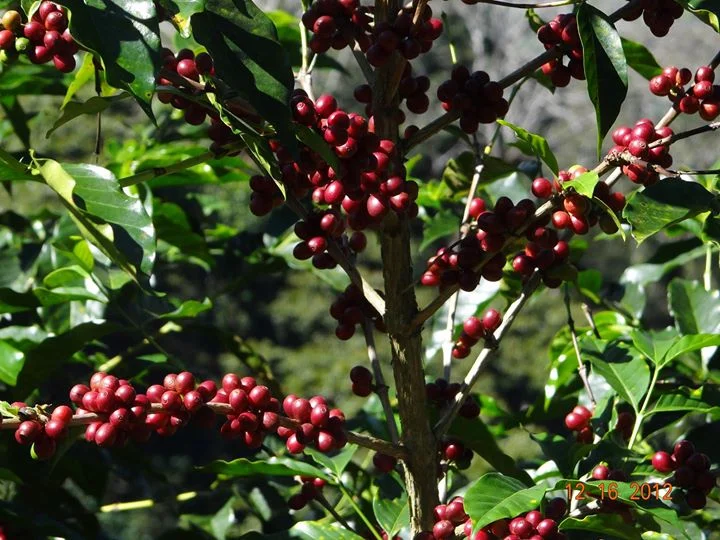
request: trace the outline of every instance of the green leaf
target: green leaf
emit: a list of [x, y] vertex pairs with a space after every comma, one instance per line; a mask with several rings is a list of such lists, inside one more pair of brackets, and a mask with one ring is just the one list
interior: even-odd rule
[[512, 478], [517, 482], [524, 483], [523, 488], [533, 484], [531, 477], [508, 455], [501, 450], [489, 429], [480, 418], [468, 419], [458, 416], [451, 425], [448, 434], [460, 440], [498, 471]]
[[620, 37], [608, 16], [589, 4], [583, 2], [577, 12], [577, 24], [583, 49], [583, 61], [589, 97], [595, 108], [597, 129], [597, 152], [600, 157], [603, 139], [612, 126], [618, 115], [622, 104], [626, 97], [628, 85], [627, 72], [627, 64]]
[[720, 346], [720, 334], [698, 334], [694, 335], [686, 335], [679, 338], [673, 343], [662, 359], [662, 365], [664, 365], [681, 355], [708, 347], [713, 347]]
[[[400, 486], [389, 476], [386, 482], [377, 481], [377, 486], [374, 486], [373, 493], [373, 512], [377, 522], [390, 538], [394, 536], [402, 529], [410, 524], [408, 499], [405, 490]], [[388, 488], [383, 489], [385, 483], [390, 484]]]
[[155, 86], [155, 76], [160, 68], [160, 39], [158, 22], [154, 2], [150, 0], [60, 0], [56, 3], [64, 5], [71, 11], [70, 30], [73, 36], [78, 42], [101, 58], [108, 82], [111, 86], [131, 92], [139, 104], [150, 118], [154, 118], [150, 105]]
[[594, 340], [592, 347], [582, 349], [592, 362], [593, 371], [602, 376], [619, 395], [623, 399], [632, 405], [635, 411], [639, 410], [640, 402], [649, 385], [650, 375], [650, 370], [644, 358], [634, 349], [615, 343], [607, 343], [600, 340]]
[[8, 469], [4, 468], [0, 468], [0, 480], [13, 482], [16, 483], [21, 484], [23, 483], [20, 477], [19, 477], [12, 471]]
[[66, 91], [66, 85], [67, 77], [54, 68], [46, 65], [16, 63], [9, 69], [0, 70], [0, 95], [5, 96], [14, 95], [37, 94], [63, 95]]
[[675, 329], [670, 328], [662, 331], [644, 331], [637, 329], [633, 330], [630, 334], [634, 347], [654, 363], [660, 367], [665, 364], [664, 359], [673, 342], [678, 339], [678, 335]]
[[18, 376], [24, 365], [25, 361], [25, 357], [24, 353], [4, 341], [0, 341], [0, 380], [8, 385], [12, 386], [16, 385]]
[[661, 395], [645, 414], [646, 416], [657, 413], [676, 412], [715, 413], [720, 412], [720, 392], [717, 386], [706, 385], [700, 388], [694, 389], [684, 387], [680, 387], [676, 390]]
[[658, 63], [650, 51], [642, 44], [622, 38], [621, 37], [622, 46], [628, 66], [635, 70], [635, 71], [648, 80], [662, 73], [662, 68]]
[[28, 116], [16, 96], [9, 95], [0, 97], [0, 103], [5, 114], [12, 127], [15, 134], [26, 149], [30, 148], [30, 131], [27, 122]]
[[423, 239], [420, 247], [420, 251], [424, 250], [434, 242], [442, 238], [458, 233], [459, 227], [459, 220], [456, 212], [448, 210], [441, 210], [432, 217], [427, 218], [423, 226]]
[[564, 519], [559, 525], [559, 530], [563, 531], [570, 530], [574, 530], [600, 533], [604, 535], [610, 535], [614, 538], [625, 540], [642, 540], [642, 531], [635, 522], [627, 523], [624, 518], [618, 514], [608, 513], [594, 514], [586, 516], [581, 519], [570, 517]]
[[139, 273], [150, 274], [155, 257], [155, 232], [151, 219], [140, 200], [126, 195], [113, 174], [106, 169], [92, 165], [79, 165], [61, 164], [52, 160], [46, 160], [40, 171], [47, 184], [57, 193], [85, 237], [97, 246], [116, 264], [137, 281]]
[[278, 39], [277, 32], [271, 20], [249, 0], [206, 0], [205, 11], [193, 14], [191, 22], [194, 38], [205, 47], [214, 58], [216, 75], [252, 105], [260, 115], [274, 126], [282, 143], [289, 148], [295, 147], [291, 124], [291, 114], [289, 106], [289, 95], [294, 86], [293, 72], [284, 50]]
[[576, 192], [592, 199], [595, 187], [599, 181], [599, 177], [597, 173], [593, 171], [589, 171], [582, 174], [576, 178], [562, 184], [562, 189], [565, 190], [571, 187], [575, 189]]
[[678, 178], [667, 178], [640, 191], [636, 191], [628, 198], [623, 215], [632, 226], [632, 234], [639, 244], [650, 236], [670, 226], [681, 222], [696, 215], [713, 210], [718, 204], [714, 195], [699, 184], [695, 182], [684, 181]]
[[545, 486], [536, 486], [528, 488], [520, 481], [495, 472], [489, 472], [470, 485], [464, 496], [464, 508], [471, 518], [474, 525], [474, 530], [478, 530], [497, 520], [510, 517], [514, 517], [528, 511], [539, 507], [546, 490]]
[[315, 477], [330, 481], [330, 477], [320, 469], [306, 463], [288, 458], [272, 458], [262, 461], [251, 461], [243, 457], [229, 462], [220, 460], [213, 461], [207, 465], [198, 468], [204, 472], [215, 473], [222, 479], [252, 476], [277, 476], [286, 477], [298, 475]]
[[205, 238], [193, 230], [182, 207], [174, 203], [162, 202], [154, 206], [152, 219], [157, 231], [157, 238], [177, 248], [185, 256], [194, 257], [203, 261], [208, 265], [212, 265], [214, 260], [209, 251]]
[[205, 4], [205, 0], [160, 0], [159, 3], [170, 16], [170, 20], [184, 38], [188, 38], [191, 34], [190, 21], [192, 15], [196, 13], [201, 12], [204, 8]]
[[210, 523], [212, 531], [215, 537], [215, 538], [224, 540], [227, 536], [227, 531], [234, 522], [234, 511], [233, 507], [235, 503], [235, 497], [230, 497], [227, 501], [217, 512], [212, 518]]
[[131, 97], [129, 93], [122, 93], [115, 96], [105, 97], [95, 96], [82, 103], [76, 102], [70, 102], [63, 108], [60, 116], [55, 122], [51, 128], [46, 134], [46, 138], [49, 138], [53, 132], [63, 125], [80, 116], [87, 114], [96, 114], [102, 112], [113, 104]]
[[708, 293], [699, 282], [688, 281], [677, 278], [670, 282], [668, 288], [669, 306], [671, 315], [675, 318], [675, 326], [683, 334], [720, 334], [720, 293], [716, 290]]
[[339, 177], [344, 169], [340, 160], [336, 154], [319, 134], [312, 130], [307, 126], [300, 124], [294, 124], [294, 128], [298, 139], [307, 146], [321, 156], [324, 161], [334, 169]]
[[305, 540], [362, 540], [362, 538], [353, 532], [341, 526], [329, 523], [319, 522], [302, 521], [294, 525], [289, 531], [293, 538], [301, 538]]
[[518, 126], [512, 124], [504, 120], [497, 120], [498, 123], [513, 130], [519, 140], [527, 144], [531, 149], [533, 154], [542, 160], [556, 176], [558, 173], [559, 169], [556, 157], [552, 152], [546, 139], [536, 134], [530, 132]]
[[340, 477], [351, 460], [358, 448], [358, 446], [353, 444], [347, 444], [345, 448], [336, 455], [331, 457], [314, 449], [309, 447], [305, 449], [305, 453], [311, 457], [315, 462], [331, 471], [336, 477]]
[[87, 83], [94, 78], [95, 70], [94, 66], [93, 55], [89, 53], [83, 54], [83, 60], [78, 70], [74, 73], [74, 77], [67, 89], [61, 107], [62, 110], [77, 93]]
[[545, 25], [545, 22], [538, 14], [534, 9], [530, 8], [525, 11], [525, 15], [529, 25], [533, 32], [537, 32], [541, 26]]
[[678, 0], [676, 1], [691, 12], [698, 18], [706, 24], [712, 27], [716, 32], [720, 33], [720, 3], [716, 0]]
[[15, 313], [37, 308], [40, 304], [36, 297], [32, 293], [32, 292], [20, 293], [8, 288], [0, 288], [0, 314]]
[[556, 465], [560, 474], [567, 477], [572, 476], [576, 465], [580, 459], [588, 455], [593, 446], [580, 444], [566, 437], [541, 432], [535, 434], [531, 432], [530, 437], [543, 449], [543, 454], [552, 460]]
[[158, 315], [157, 318], [165, 320], [175, 320], [187, 318], [193, 318], [204, 312], [208, 311], [212, 309], [212, 303], [209, 298], [205, 298], [202, 302], [195, 300], [189, 300], [185, 301], [175, 310], [169, 313]]
[[475, 170], [476, 162], [475, 154], [470, 151], [465, 151], [456, 157], [449, 160], [443, 171], [441, 179], [444, 184], [448, 186], [454, 191], [467, 190], [471, 184], [471, 181]]
[[0, 178], [4, 181], [32, 181], [37, 179], [32, 176], [27, 166], [23, 165], [10, 154], [1, 148], [0, 149]]

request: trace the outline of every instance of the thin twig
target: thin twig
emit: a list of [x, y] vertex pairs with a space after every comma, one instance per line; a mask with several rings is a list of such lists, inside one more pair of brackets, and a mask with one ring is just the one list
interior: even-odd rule
[[452, 404], [444, 412], [433, 428], [437, 438], [441, 437], [446, 433], [479, 377], [482, 368], [489, 357], [497, 350], [498, 346], [510, 328], [527, 301], [541, 282], [541, 274], [540, 270], [535, 270], [523, 287], [521, 294], [509, 307], [505, 313], [501, 324], [479, 354], [473, 365], [467, 374]]
[[324, 509], [328, 511], [333, 518], [344, 527], [352, 533], [357, 533], [349, 524], [336, 510], [329, 502], [322, 492], [318, 491], [314, 498]]
[[372, 87], [374, 83], [375, 75], [373, 69], [368, 62], [364, 54], [357, 44], [356, 44], [352, 51], [355, 58], [367, 82]]
[[567, 317], [567, 324], [570, 332], [574, 350], [575, 352], [578, 363], [578, 371], [589, 398], [594, 408], [596, 404], [595, 398], [588, 380], [587, 368], [583, 362], [573, 318], [571, 313], [571, 309], [569, 287], [567, 283], [564, 284], [564, 302], [566, 307]]
[[370, 319], [366, 317], [363, 323], [363, 329], [367, 347], [367, 351], [375, 381], [375, 392], [380, 400], [383, 408], [389, 433], [392, 441], [396, 445], [399, 441], [399, 434], [393, 410], [389, 400], [388, 387], [385, 381], [383, 373], [377, 354], [373, 331], [373, 325]]
[[[385, 316], [385, 302], [375, 289], [370, 285], [360, 273], [356, 266], [350, 261], [340, 247], [334, 240], [330, 239], [328, 243], [327, 251], [346, 273], [350, 279], [361, 291], [366, 299], [381, 316]], [[288, 192], [287, 204], [290, 209], [303, 219], [307, 219], [309, 216], [307, 210]]]
[[582, 310], [588, 322], [595, 337], [599, 339], [603, 339], [602, 338], [594, 320], [590, 307], [585, 301], [581, 305]]
[[301, 41], [301, 67], [296, 79], [300, 84], [303, 90], [307, 93], [309, 98], [313, 101], [315, 101], [312, 86], [312, 78], [311, 71], [308, 60], [309, 55], [309, 51], [307, 35], [307, 30], [302, 22], [300, 22], [299, 26]]
[[[96, 115], [96, 139], [94, 152], [95, 164], [99, 164], [100, 157], [102, 146], [102, 113], [98, 112]], [[100, 73], [100, 68], [97, 62], [93, 62], [94, 66], [95, 91], [97, 96], [102, 96], [102, 81]]]

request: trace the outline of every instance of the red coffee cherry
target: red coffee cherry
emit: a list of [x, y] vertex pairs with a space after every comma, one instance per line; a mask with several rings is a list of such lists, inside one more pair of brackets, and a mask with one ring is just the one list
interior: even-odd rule
[[659, 472], [666, 473], [670, 472], [674, 469], [675, 465], [673, 461], [671, 456], [666, 452], [662, 451], [658, 451], [653, 455], [652, 460], [652, 464], [655, 469]]

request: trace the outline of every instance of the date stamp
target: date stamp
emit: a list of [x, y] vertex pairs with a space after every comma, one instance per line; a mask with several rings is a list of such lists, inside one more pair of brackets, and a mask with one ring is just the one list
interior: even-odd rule
[[[588, 485], [581, 482], [573, 483], [568, 482], [565, 486], [568, 497], [568, 501], [574, 499], [579, 501], [591, 499], [608, 500], [617, 500], [620, 496], [618, 483], [614, 482], [605, 483], [601, 482], [593, 485], [597, 487], [600, 491], [599, 495], [588, 492]], [[673, 485], [669, 483], [658, 484], [660, 483], [630, 482], [629, 484], [632, 492], [628, 498], [633, 501], [664, 500], [671, 500]]]

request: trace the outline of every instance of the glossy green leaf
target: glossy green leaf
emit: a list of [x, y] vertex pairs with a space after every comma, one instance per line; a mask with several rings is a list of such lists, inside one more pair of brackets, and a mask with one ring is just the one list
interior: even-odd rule
[[305, 449], [305, 453], [311, 457], [315, 462], [331, 471], [336, 477], [340, 477], [350, 462], [358, 449], [358, 446], [353, 444], [347, 444], [341, 451], [332, 457], [309, 447]]
[[320, 469], [306, 463], [288, 458], [272, 458], [262, 461], [251, 461], [243, 457], [229, 462], [217, 460], [198, 468], [203, 471], [216, 474], [222, 479], [252, 476], [281, 476], [285, 477], [298, 475], [315, 477], [327, 480], [332, 479]]
[[701, 213], [707, 212], [718, 206], [715, 196], [698, 183], [686, 181], [676, 178], [668, 178], [663, 181], [634, 192], [628, 199], [622, 216], [631, 224], [633, 237], [640, 243], [649, 237], [672, 225], [676, 224]]
[[671, 361], [680, 355], [710, 347], [715, 347], [720, 346], [720, 334], [697, 334], [695, 335], [686, 335], [679, 338], [675, 341], [666, 353], [662, 360], [663, 365]]
[[228, 530], [235, 520], [235, 516], [233, 508], [236, 502], [234, 497], [230, 497], [224, 505], [215, 513], [210, 522], [212, 531], [216, 539], [223, 540], [227, 537]]
[[83, 54], [83, 60], [79, 68], [74, 72], [74, 76], [72, 81], [69, 85], [65, 94], [61, 107], [62, 110], [79, 91], [83, 87], [89, 82], [94, 79], [95, 70], [93, 56], [90, 52]]
[[581, 519], [572, 517], [565, 518], [559, 525], [559, 530], [564, 531], [573, 530], [578, 531], [595, 532], [604, 535], [612, 535], [610, 537], [625, 540], [642, 540], [642, 529], [635, 523], [627, 523], [622, 515], [610, 513], [587, 515]]
[[626, 59], [627, 65], [648, 80], [662, 73], [662, 68], [658, 63], [650, 51], [642, 44], [621, 37], [622, 46]]
[[4, 341], [0, 341], [0, 381], [12, 386], [16, 384], [18, 376], [24, 365], [25, 361], [25, 355], [19, 350]]
[[5, 96], [15, 95], [36, 94], [63, 95], [66, 91], [67, 77], [52, 66], [20, 63], [16, 63], [11, 69], [0, 70], [0, 95]]
[[676, 390], [661, 394], [657, 401], [652, 405], [646, 413], [647, 416], [655, 413], [674, 412], [716, 413], [720, 412], [720, 391], [717, 386], [706, 385], [697, 389], [692, 389], [685, 387], [680, 387]]
[[274, 126], [282, 143], [290, 148], [294, 148], [294, 138], [291, 127], [291, 115], [289, 105], [289, 96], [294, 84], [293, 71], [281, 44], [278, 40], [277, 32], [271, 20], [249, 0], [205, 0], [205, 11], [193, 15], [191, 21], [193, 34], [197, 41], [205, 46], [214, 59], [217, 76], [237, 92], [255, 108], [259, 115]]
[[569, 188], [573, 188], [578, 193], [592, 199], [595, 187], [599, 181], [599, 177], [597, 173], [593, 171], [589, 171], [582, 174], [576, 178], [562, 184], [562, 189], [565, 190]]
[[592, 347], [583, 348], [583, 351], [592, 362], [593, 371], [603, 377], [614, 390], [638, 412], [641, 400], [648, 388], [650, 379], [650, 369], [641, 354], [636, 350], [617, 343], [607, 343], [600, 340], [594, 340]]
[[720, 294], [717, 290], [709, 292], [705, 290], [700, 282], [688, 281], [676, 278], [668, 286], [668, 302], [671, 314], [675, 319], [675, 326], [683, 334], [720, 334]]
[[159, 0], [159, 3], [169, 16], [170, 20], [184, 38], [191, 36], [190, 20], [193, 14], [203, 11], [205, 6], [205, 0]]
[[160, 67], [160, 43], [159, 26], [154, 3], [150, 0], [60, 0], [56, 3], [64, 5], [71, 11], [70, 30], [77, 41], [101, 58], [107, 81], [111, 86], [131, 92], [148, 116], [153, 117], [150, 102], [155, 86], [155, 76]]
[[20, 293], [8, 288], [0, 288], [0, 314], [4, 314], [15, 313], [37, 308], [40, 304], [36, 297], [32, 293], [32, 292]]
[[374, 486], [372, 503], [374, 516], [377, 522], [384, 531], [391, 537], [410, 524], [409, 507], [406, 491], [388, 476], [387, 482], [392, 484], [390, 489], [383, 489], [382, 484], [378, 481], [379, 485]]
[[518, 482], [523, 483], [525, 488], [533, 483], [531, 477], [508, 455], [501, 450], [495, 438], [485, 424], [480, 418], [468, 419], [458, 416], [451, 426], [448, 433], [452, 436], [457, 438], [492, 466], [497, 471], [514, 479]]
[[70, 102], [63, 108], [60, 116], [46, 134], [46, 138], [49, 138], [55, 130], [74, 119], [80, 116], [100, 113], [114, 104], [132, 96], [127, 93], [122, 93], [115, 96], [103, 97], [95, 96], [82, 103], [78, 102]]
[[614, 123], [627, 94], [628, 83], [627, 74], [627, 64], [620, 37], [608, 16], [589, 4], [583, 2], [577, 10], [577, 24], [583, 49], [583, 61], [589, 97], [595, 109], [597, 129], [597, 152], [600, 157], [603, 139]]
[[525, 15], [527, 20], [530, 27], [533, 32], [537, 32], [541, 26], [547, 23], [539, 15], [534, 9], [530, 8], [525, 10]]
[[362, 540], [362, 537], [344, 527], [330, 523], [320, 522], [303, 521], [296, 524], [290, 529], [291, 537], [296, 538], [301, 538], [305, 540]]
[[517, 516], [528, 511], [539, 507], [546, 488], [541, 486], [528, 487], [518, 480], [495, 472], [489, 472], [470, 485], [464, 496], [464, 507], [474, 523], [474, 531], [482, 528], [491, 523], [500, 519]]
[[530, 132], [518, 126], [512, 124], [504, 120], [497, 120], [498, 123], [513, 130], [519, 140], [527, 144], [534, 154], [544, 162], [550, 169], [553, 173], [557, 175], [559, 169], [556, 157], [552, 152], [547, 141], [539, 135]]
[[156, 316], [157, 318], [165, 320], [174, 320], [197, 317], [200, 314], [208, 311], [212, 309], [212, 303], [209, 298], [205, 298], [202, 302], [195, 300], [188, 300], [181, 303], [174, 311]]
[[33, 177], [28, 167], [22, 164], [10, 154], [1, 148], [0, 149], [0, 178], [4, 181], [30, 181], [38, 179]]
[[676, 0], [682, 5], [702, 21], [713, 28], [716, 32], [720, 33], [720, 2], [717, 0]]
[[92, 165], [79, 165], [61, 164], [52, 160], [46, 160], [40, 171], [47, 184], [57, 193], [85, 237], [97, 246], [114, 262], [136, 280], [141, 273], [150, 274], [155, 257], [155, 232], [151, 219], [140, 200], [126, 195], [113, 174], [106, 169]]

